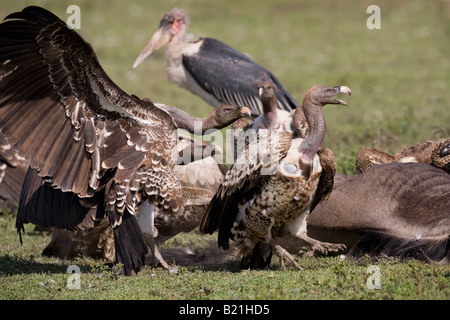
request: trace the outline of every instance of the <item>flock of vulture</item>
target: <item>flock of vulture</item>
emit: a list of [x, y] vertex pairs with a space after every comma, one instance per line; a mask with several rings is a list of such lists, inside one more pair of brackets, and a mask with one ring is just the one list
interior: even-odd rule
[[[170, 268], [156, 246], [181, 232], [189, 232], [197, 228], [204, 234], [217, 233], [219, 247], [228, 250], [232, 244], [241, 260], [241, 268], [264, 269], [269, 267], [273, 252], [279, 255], [282, 266], [289, 261], [295, 268], [302, 269], [292, 254], [307, 244], [311, 253], [343, 252], [352, 255], [371, 254], [417, 258], [432, 263], [449, 264], [450, 257], [450, 138], [414, 145], [391, 155], [375, 149], [363, 148], [356, 159], [358, 176], [336, 175], [336, 162], [331, 150], [321, 146], [326, 133], [326, 124], [322, 109], [326, 105], [347, 106], [346, 102], [335, 96], [351, 94], [350, 87], [316, 85], [307, 91], [301, 104], [295, 101], [273, 74], [230, 46], [212, 38], [184, 39], [189, 20], [184, 10], [173, 9], [164, 15], [158, 28], [133, 65], [137, 67], [154, 52], [168, 43], [166, 57], [169, 79], [202, 98], [215, 108], [204, 118], [197, 118], [180, 109], [128, 94], [118, 87], [103, 70], [90, 44], [51, 12], [39, 7], [27, 7], [23, 11], [9, 14], [0, 25], [0, 139], [1, 147], [0, 200], [3, 209], [17, 210], [16, 228], [21, 236], [25, 222], [53, 230], [51, 242], [43, 252], [66, 257], [79, 250], [85, 255], [100, 254], [105, 258], [122, 264], [125, 275], [140, 271], [150, 250], [163, 266]], [[178, 128], [197, 134], [194, 124], [201, 124], [201, 134], [231, 125], [234, 130], [234, 162], [229, 168], [217, 160], [218, 147], [205, 143], [195, 143], [191, 136], [175, 135]], [[196, 159], [197, 149], [205, 156]]]

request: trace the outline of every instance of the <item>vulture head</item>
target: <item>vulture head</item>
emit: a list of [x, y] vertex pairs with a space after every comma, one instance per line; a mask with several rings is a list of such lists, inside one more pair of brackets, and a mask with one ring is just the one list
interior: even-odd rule
[[271, 83], [267, 82], [263, 82], [259, 85], [258, 86], [258, 93], [261, 101], [264, 102], [268, 102], [272, 99], [274, 98], [275, 94], [274, 95], [274, 90]]
[[322, 107], [328, 104], [349, 105], [345, 101], [335, 98], [336, 95], [342, 93], [351, 95], [351, 89], [345, 86], [328, 87], [320, 85], [317, 85], [308, 90], [303, 100], [303, 110], [297, 108], [294, 113], [305, 113], [301, 117], [294, 114], [294, 125], [299, 131], [303, 125], [302, 121], [306, 120], [309, 128], [309, 133], [305, 139], [296, 139], [292, 144], [287, 156], [284, 160], [283, 168], [286, 174], [291, 175], [296, 175], [301, 174], [307, 176], [318, 166], [316, 154], [320, 148], [326, 133], [326, 124], [323, 112]]
[[262, 104], [263, 108], [263, 114], [258, 117], [255, 121], [255, 124], [257, 124], [259, 130], [259, 126], [264, 129], [274, 129], [280, 127], [280, 118], [278, 114], [278, 110], [283, 110], [278, 103], [273, 86], [270, 82], [263, 82], [258, 85], [258, 94]]
[[207, 121], [207, 129], [220, 128], [224, 128], [231, 124], [238, 119], [247, 117], [251, 117], [251, 112], [249, 108], [245, 107], [241, 107], [230, 105], [221, 105], [213, 110], [210, 114], [206, 116], [205, 120]]
[[135, 68], [141, 64], [146, 58], [172, 40], [175, 36], [179, 35], [179, 37], [183, 38], [187, 28], [189, 21], [187, 14], [184, 10], [178, 8], [174, 8], [165, 14], [161, 20], [158, 29], [154, 33], [149, 41], [145, 47], [141, 52], [132, 67]]
[[351, 95], [351, 89], [345, 86], [328, 87], [320, 85], [317, 85], [308, 90], [305, 96], [303, 102], [304, 107], [305, 103], [309, 105], [313, 104], [317, 106], [322, 106], [329, 104], [341, 104], [346, 106], [348, 105], [345, 101], [334, 98], [338, 94], [343, 93]]

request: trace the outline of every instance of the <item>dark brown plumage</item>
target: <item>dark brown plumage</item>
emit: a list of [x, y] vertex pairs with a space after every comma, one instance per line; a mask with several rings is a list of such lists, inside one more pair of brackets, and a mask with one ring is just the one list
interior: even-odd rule
[[[172, 157], [176, 142], [172, 134], [177, 128], [170, 115], [150, 102], [128, 94], [115, 85], [102, 69], [91, 46], [61, 20], [47, 10], [37, 7], [27, 7], [21, 12], [10, 14], [0, 26], [0, 72], [2, 76], [0, 83], [0, 129], [9, 141], [29, 162], [32, 167], [54, 187], [75, 194], [87, 209], [103, 206], [114, 231], [117, 262], [124, 264], [124, 272], [128, 274], [141, 268], [147, 249], [134, 216], [140, 203], [146, 199], [175, 211], [182, 209], [183, 204], [180, 183], [173, 173], [174, 164]], [[23, 224], [29, 222], [41, 225], [64, 227], [70, 229], [83, 228], [95, 225], [101, 219], [87, 210], [84, 216], [70, 216], [65, 212], [45, 216], [41, 211], [37, 210], [35, 215], [18, 216], [16, 224], [18, 230], [22, 230]]]
[[400, 150], [393, 155], [384, 152], [373, 148], [362, 148], [358, 154], [356, 164], [357, 172], [360, 173], [364, 171], [371, 166], [377, 164], [385, 164], [393, 162], [415, 162], [432, 165], [445, 171], [450, 174], [450, 138], [440, 139], [433, 141], [428, 141], [409, 146]]
[[[388, 164], [372, 166], [356, 177], [344, 176], [336, 183], [328, 199], [318, 204], [308, 221], [308, 233], [318, 240], [345, 243], [348, 249], [347, 253], [351, 256], [361, 255], [411, 257], [430, 262], [435, 261], [444, 264], [450, 264], [450, 175], [435, 167], [419, 163], [403, 163], [393, 162]], [[300, 240], [287, 234], [284, 238], [279, 238], [276, 242], [294, 252], [304, 245]]]
[[[217, 163], [213, 157], [217, 147], [179, 134], [175, 150], [180, 157], [176, 162], [184, 165], [175, 165], [173, 171], [181, 183], [181, 196], [186, 202], [184, 208], [175, 212], [162, 206], [146, 205], [142, 208], [150, 208], [152, 213], [139, 210], [137, 216], [140, 229], [144, 234], [144, 241], [152, 247], [156, 255], [160, 254], [155, 246], [181, 232], [189, 232], [199, 225], [205, 207], [216, 190], [223, 177], [226, 167], [222, 164]], [[92, 215], [98, 216], [101, 221], [98, 226], [90, 229], [76, 230], [55, 230], [52, 234], [52, 240], [42, 253], [46, 255], [55, 255], [64, 258], [73, 256], [78, 253], [82, 255], [100, 257], [110, 260], [114, 252], [114, 239], [110, 239], [112, 230], [109, 224], [105, 223], [103, 206], [98, 206], [90, 210]], [[23, 185], [22, 200], [19, 210], [19, 216], [36, 216], [44, 212], [48, 215], [59, 215], [62, 211], [71, 216], [84, 217], [89, 209], [81, 204], [77, 196], [70, 192], [62, 192], [58, 189], [52, 188], [50, 184], [36, 174], [35, 170], [30, 169]], [[169, 112], [174, 121], [183, 129], [194, 132], [194, 127], [185, 126], [184, 123], [198, 124], [200, 132], [206, 132], [210, 130], [220, 129], [238, 118], [249, 116], [248, 108], [223, 105], [213, 110], [204, 118], [197, 118], [179, 109], [160, 105]], [[162, 257], [157, 256], [163, 266], [169, 266]], [[153, 214], [156, 220], [154, 222], [145, 215]], [[153, 224], [156, 228], [156, 236], [154, 232]]]
[[394, 161], [394, 156], [374, 148], [365, 147], [360, 150], [357, 156], [356, 165], [356, 169], [358, 173], [363, 172], [370, 167], [377, 164], [384, 164], [389, 163]]
[[[183, 195], [187, 200], [183, 210], [176, 213], [157, 206], [153, 207], [154, 213], [154, 226], [152, 234], [155, 244], [160, 244], [180, 233], [185, 233], [190, 232], [199, 226], [201, 219], [206, 208], [215, 192], [222, 181], [227, 169], [224, 165], [217, 163], [213, 157], [207, 157], [207, 158], [184, 165], [175, 165], [174, 172], [181, 182]], [[79, 255], [106, 259], [112, 262], [114, 259], [114, 239], [111, 227], [107, 221], [107, 219], [103, 219], [97, 227], [87, 229], [71, 231], [58, 229], [53, 231], [51, 241], [43, 251], [43, 255], [55, 255], [61, 258], [67, 258]]]
[[[218, 229], [218, 243], [221, 248], [228, 249], [230, 240], [237, 241], [242, 258], [240, 268], [267, 268], [270, 263], [275, 238], [287, 231], [309, 242], [314, 249], [323, 251], [341, 249], [340, 245], [319, 242], [306, 235], [306, 221], [312, 205], [316, 205], [327, 194], [321, 194], [315, 191], [330, 193], [332, 185], [321, 185], [332, 183], [334, 172], [322, 175], [323, 170], [334, 168], [335, 164], [320, 165], [325, 158], [321, 159], [317, 153], [325, 135], [326, 127], [321, 107], [327, 104], [347, 104], [343, 101], [332, 97], [339, 93], [351, 93], [348, 87], [330, 88], [316, 85], [307, 92], [303, 101], [303, 109], [309, 128], [309, 134], [305, 139], [299, 138], [292, 139], [292, 133], [287, 131], [269, 130], [266, 136], [249, 144], [230, 169], [218, 191], [211, 201], [200, 226], [200, 230], [205, 233], [212, 233]], [[281, 257], [286, 257], [293, 262], [293, 258], [280, 247], [276, 248]], [[334, 162], [334, 157], [330, 160]]]

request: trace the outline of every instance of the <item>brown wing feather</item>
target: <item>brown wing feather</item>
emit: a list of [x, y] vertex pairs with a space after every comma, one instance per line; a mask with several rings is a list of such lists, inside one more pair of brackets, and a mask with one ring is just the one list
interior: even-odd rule
[[224, 179], [217, 192], [211, 201], [202, 220], [200, 227], [200, 231], [211, 234], [219, 228], [219, 245], [227, 249], [232, 225], [236, 218], [238, 211], [238, 205], [241, 199], [245, 199], [250, 200], [251, 196], [261, 188], [270, 175], [276, 168], [280, 160], [286, 156], [292, 141], [292, 137], [291, 133], [274, 131], [274, 133], [253, 142], [248, 146], [233, 165], [228, 171]]
[[357, 173], [361, 173], [373, 165], [378, 164], [385, 164], [394, 161], [394, 156], [379, 150], [372, 148], [362, 148], [359, 152], [357, 156], [356, 165]]
[[399, 162], [410, 162], [410, 158], [415, 159], [411, 162], [417, 162], [427, 164], [431, 164], [431, 155], [432, 151], [435, 147], [436, 143], [435, 141], [430, 141], [430, 140], [423, 143], [420, 143], [406, 147], [398, 151], [394, 155], [394, 161]]
[[[91, 46], [56, 16], [44, 9], [36, 7], [27, 7], [23, 11], [9, 15], [0, 26], [0, 128], [8, 140], [42, 177], [46, 177], [52, 186], [66, 192], [74, 192], [79, 198], [93, 197], [99, 187], [107, 185], [107, 209], [111, 223], [117, 227], [123, 220], [127, 223], [123, 230], [115, 230], [115, 235], [122, 237], [123, 241], [120, 245], [118, 260], [126, 263], [125, 269], [139, 267], [138, 262], [146, 250], [145, 244], [126, 234], [136, 228], [136, 222], [123, 213], [134, 213], [143, 197], [150, 196], [151, 200], [175, 211], [182, 206], [179, 181], [172, 172], [174, 164], [172, 156], [176, 141], [172, 135], [176, 128], [171, 116], [148, 101], [144, 101], [123, 91], [109, 78], [100, 65]], [[126, 243], [138, 243], [142, 247], [131, 254], [132, 248], [125, 248]], [[113, 172], [117, 175], [105, 181], [105, 172]], [[42, 217], [38, 215], [33, 223], [39, 223]], [[61, 213], [61, 219], [72, 220]]]
[[328, 198], [332, 191], [334, 182], [334, 178], [336, 174], [336, 163], [334, 155], [330, 149], [326, 148], [320, 148], [317, 153], [319, 157], [322, 168], [322, 172], [319, 181], [318, 187], [311, 205], [310, 212], [312, 212], [319, 202]]
[[[136, 97], [128, 95], [113, 83], [102, 69], [91, 46], [74, 31], [67, 28], [65, 23], [44, 9], [30, 7], [7, 17], [0, 27], [0, 55], [2, 64], [0, 72], [3, 76], [0, 83], [0, 125], [7, 138], [43, 177], [51, 177], [52, 185], [66, 191], [72, 191], [82, 197], [92, 196], [105, 170], [115, 167], [133, 168], [141, 164], [146, 156], [151, 158], [145, 163], [151, 173], [156, 166], [169, 172], [172, 167], [171, 152], [175, 143], [171, 136], [176, 127], [169, 115], [149, 102], [143, 102]], [[27, 88], [31, 80], [38, 85], [32, 89]], [[133, 170], [127, 170], [130, 175], [136, 175]], [[153, 179], [149, 172], [147, 179]], [[157, 187], [164, 187], [161, 182]]]

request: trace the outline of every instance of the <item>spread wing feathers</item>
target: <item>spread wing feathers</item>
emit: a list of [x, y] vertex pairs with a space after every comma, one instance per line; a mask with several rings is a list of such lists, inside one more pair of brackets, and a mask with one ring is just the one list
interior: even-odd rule
[[[39, 176], [36, 170], [29, 168], [24, 179], [22, 187], [16, 221], [16, 228], [23, 231], [23, 223], [33, 222], [37, 223], [41, 226], [50, 226], [63, 229], [72, 230], [89, 228], [98, 224], [104, 216], [103, 201], [104, 196], [101, 192], [97, 192], [95, 198], [83, 199], [83, 205], [79, 197], [71, 192], [63, 192], [59, 189], [55, 189], [44, 179]], [[64, 212], [64, 217], [60, 213]], [[89, 203], [85, 202], [89, 199]]]
[[320, 148], [317, 153], [319, 157], [322, 170], [319, 181], [318, 187], [311, 205], [310, 212], [313, 212], [314, 208], [317, 206], [320, 201], [328, 199], [330, 195], [333, 188], [334, 182], [334, 178], [336, 174], [336, 163], [334, 155], [330, 149], [326, 148]]
[[196, 54], [191, 56], [187, 55], [183, 56], [183, 65], [185, 68], [202, 88], [224, 103], [239, 106], [246, 106], [250, 108], [252, 115], [257, 116], [263, 113], [262, 106], [257, 90], [259, 83], [265, 81], [272, 83], [280, 108], [290, 111], [296, 108], [298, 104], [282, 86], [278, 79], [269, 71], [253, 61], [247, 56], [224, 43], [215, 39], [209, 38], [198, 40], [203, 42], [200, 49]]
[[[38, 172], [41, 177], [46, 177], [53, 187], [76, 193], [79, 197], [92, 197], [95, 191], [101, 185], [106, 169], [116, 169], [115, 186], [123, 184], [125, 189], [137, 190], [139, 184], [145, 185], [144, 190], [157, 198], [166, 200], [165, 204], [177, 209], [176, 196], [180, 188], [171, 171], [173, 164], [171, 153], [175, 146], [175, 141], [172, 135], [176, 128], [170, 116], [152, 103], [127, 94], [112, 82], [101, 67], [91, 46], [73, 30], [68, 29], [65, 23], [47, 10], [36, 7], [27, 7], [23, 11], [9, 15], [0, 26], [0, 128], [7, 138]], [[125, 207], [118, 206], [120, 212]]]
[[265, 137], [250, 143], [226, 174], [223, 182], [214, 196], [209, 205], [202, 220], [200, 228], [202, 232], [211, 234], [219, 228], [219, 246], [227, 249], [231, 233], [231, 228], [235, 220], [238, 213], [238, 205], [241, 200], [249, 201], [265, 184], [269, 180], [271, 175], [275, 174], [279, 163], [286, 155], [290, 147], [292, 141], [292, 137], [291, 133], [284, 131], [274, 131]]

